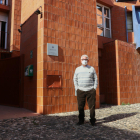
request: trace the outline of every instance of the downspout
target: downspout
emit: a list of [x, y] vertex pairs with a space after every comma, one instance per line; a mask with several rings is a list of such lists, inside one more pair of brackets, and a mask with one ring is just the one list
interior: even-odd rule
[[126, 25], [126, 39], [128, 43], [128, 36], [127, 23], [127, 7], [125, 5], [125, 13]]

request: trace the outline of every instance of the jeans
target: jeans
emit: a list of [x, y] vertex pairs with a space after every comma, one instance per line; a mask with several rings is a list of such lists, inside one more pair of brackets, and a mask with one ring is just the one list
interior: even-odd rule
[[84, 121], [84, 119], [85, 115], [84, 110], [86, 99], [87, 99], [88, 104], [90, 112], [90, 117], [91, 121], [95, 121], [94, 122], [96, 121], [95, 116], [95, 107], [96, 95], [96, 91], [97, 90], [93, 89], [89, 91], [82, 91], [78, 89], [77, 92], [78, 109], [79, 111], [79, 120]]

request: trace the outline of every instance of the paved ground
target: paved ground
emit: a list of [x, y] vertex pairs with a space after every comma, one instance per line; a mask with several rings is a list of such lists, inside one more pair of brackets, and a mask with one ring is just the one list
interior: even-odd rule
[[96, 109], [96, 115], [97, 123], [94, 127], [90, 125], [89, 120], [89, 111], [86, 111], [86, 120], [84, 125], [80, 126], [74, 125], [76, 124], [78, 120], [77, 118], [78, 112], [65, 113], [49, 115], [42, 115], [31, 117], [25, 117], [13, 119], [9, 119], [1, 120], [0, 123], [0, 140], [15, 140], [13, 139], [22, 140], [61, 140], [100, 140], [140, 140], [140, 104], [134, 104], [132, 105], [110, 106], [103, 106], [99, 109]]
[[25, 117], [34, 116], [38, 116], [39, 114], [33, 112], [23, 108], [17, 108], [13, 107], [5, 106], [0, 105], [0, 120], [14, 118]]

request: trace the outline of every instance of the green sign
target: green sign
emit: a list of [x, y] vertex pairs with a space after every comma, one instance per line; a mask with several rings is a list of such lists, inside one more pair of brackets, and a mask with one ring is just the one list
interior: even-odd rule
[[25, 76], [33, 76], [33, 65], [30, 65], [26, 67], [25, 70]]

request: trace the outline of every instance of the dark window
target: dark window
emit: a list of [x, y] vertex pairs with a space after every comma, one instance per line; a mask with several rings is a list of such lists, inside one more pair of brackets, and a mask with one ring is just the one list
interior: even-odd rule
[[5, 30], [6, 26], [6, 22], [0, 22], [1, 23], [1, 27], [0, 38], [0, 48], [3, 49], [5, 48], [5, 37], [6, 33]]
[[132, 12], [128, 12], [127, 15], [127, 28], [128, 32], [133, 32], [133, 25], [132, 16]]

